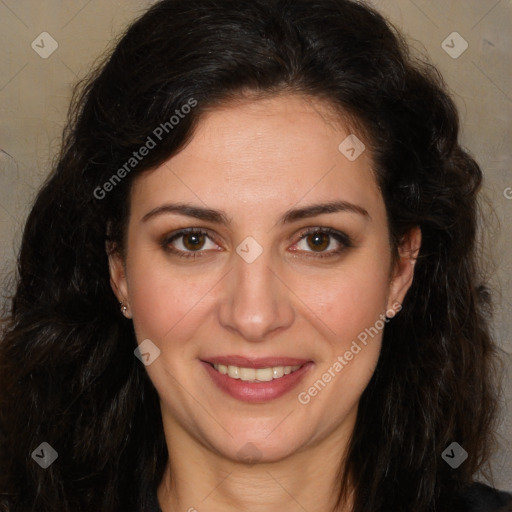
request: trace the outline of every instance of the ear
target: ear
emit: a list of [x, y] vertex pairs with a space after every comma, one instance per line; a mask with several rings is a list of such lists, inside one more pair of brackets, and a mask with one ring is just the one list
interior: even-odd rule
[[128, 297], [129, 298], [124, 259], [118, 250], [114, 249], [109, 245], [107, 245], [107, 251], [109, 264], [110, 282], [111, 287], [119, 302], [124, 304], [127, 308], [125, 314], [129, 319], [131, 316]]
[[403, 300], [413, 281], [415, 264], [421, 245], [422, 236], [420, 227], [414, 227], [403, 236], [398, 250], [399, 254], [399, 258], [395, 265], [391, 279], [388, 300], [388, 310], [396, 309], [396, 303], [402, 304]]

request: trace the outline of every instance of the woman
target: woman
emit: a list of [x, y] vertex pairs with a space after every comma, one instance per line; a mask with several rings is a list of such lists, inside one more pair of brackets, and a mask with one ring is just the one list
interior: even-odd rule
[[512, 497], [473, 481], [490, 456], [498, 395], [496, 346], [490, 335], [487, 292], [476, 256], [477, 195], [483, 175], [476, 162], [458, 145], [458, 117], [436, 70], [409, 57], [405, 43], [377, 12], [354, 1], [222, 0], [163, 0], [134, 23], [75, 99], [59, 162], [39, 194], [27, 222], [19, 258], [19, 281], [0, 346], [4, 467], [1, 486], [3, 510], [115, 511], [242, 510], [416, 511], [493, 510], [506, 507]]

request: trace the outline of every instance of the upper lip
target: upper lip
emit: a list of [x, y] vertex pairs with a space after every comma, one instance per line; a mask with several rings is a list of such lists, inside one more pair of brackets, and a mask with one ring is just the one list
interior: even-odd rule
[[278, 366], [301, 366], [310, 360], [287, 357], [263, 357], [259, 358], [253, 357], [247, 357], [236, 355], [228, 355], [226, 356], [215, 356], [202, 359], [205, 362], [213, 364], [220, 364], [228, 366], [230, 365], [234, 366], [259, 369], [257, 368], [264, 368]]

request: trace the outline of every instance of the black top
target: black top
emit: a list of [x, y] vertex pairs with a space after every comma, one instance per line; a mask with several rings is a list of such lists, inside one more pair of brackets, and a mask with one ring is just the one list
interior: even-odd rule
[[[471, 487], [456, 500], [456, 510], [454, 507], [453, 512], [512, 512], [512, 494], [494, 489], [486, 485], [479, 483], [474, 483]], [[150, 497], [146, 508], [140, 512], [162, 512], [158, 502], [156, 492], [150, 496]]]
[[[512, 512], [512, 494], [494, 489], [486, 485], [479, 483], [474, 483], [460, 498], [461, 512]], [[161, 512], [158, 507], [157, 512]]]

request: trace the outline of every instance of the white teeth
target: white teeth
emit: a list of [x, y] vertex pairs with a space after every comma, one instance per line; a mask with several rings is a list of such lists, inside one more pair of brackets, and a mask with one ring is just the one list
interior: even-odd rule
[[228, 366], [220, 364], [213, 364], [214, 368], [222, 374], [227, 374], [230, 378], [239, 379], [243, 381], [258, 382], [268, 382], [274, 379], [280, 378], [297, 370], [301, 367], [300, 365], [294, 366], [281, 366], [262, 368], [257, 369], [251, 368], [238, 367], [233, 365]]
[[227, 374], [232, 378], [236, 379], [240, 378], [239, 375], [239, 368], [231, 365], [227, 367]]
[[272, 368], [273, 372], [273, 378], [279, 378], [283, 376], [284, 374], [284, 368], [282, 367], [274, 367]]

